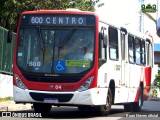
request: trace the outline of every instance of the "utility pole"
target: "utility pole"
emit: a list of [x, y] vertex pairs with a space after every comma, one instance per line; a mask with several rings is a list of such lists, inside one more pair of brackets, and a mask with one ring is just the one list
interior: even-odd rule
[[[139, 12], [139, 31], [144, 33], [144, 16], [141, 10]], [[140, 6], [144, 4], [144, 0], [139, 0], [139, 2]]]

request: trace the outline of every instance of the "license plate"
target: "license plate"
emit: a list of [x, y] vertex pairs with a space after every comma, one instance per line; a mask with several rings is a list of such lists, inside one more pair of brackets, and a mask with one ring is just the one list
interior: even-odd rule
[[56, 98], [44, 98], [44, 102], [47, 103], [58, 103], [58, 99]]

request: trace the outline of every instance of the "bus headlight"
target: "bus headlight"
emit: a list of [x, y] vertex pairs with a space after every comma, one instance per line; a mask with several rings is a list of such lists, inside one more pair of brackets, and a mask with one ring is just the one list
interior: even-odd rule
[[93, 76], [88, 79], [87, 80], [87, 81], [78, 88], [77, 91], [79, 91], [79, 92], [87, 90], [90, 86], [93, 80], [94, 80], [94, 76]]
[[17, 87], [18, 87], [24, 90], [27, 89], [26, 87], [18, 75], [14, 74], [14, 77], [16, 81]]

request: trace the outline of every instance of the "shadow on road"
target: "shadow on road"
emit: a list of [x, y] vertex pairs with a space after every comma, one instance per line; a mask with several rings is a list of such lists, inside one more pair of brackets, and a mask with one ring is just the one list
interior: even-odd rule
[[[49, 114], [45, 115], [41, 114], [37, 114], [40, 115], [40, 117], [37, 118], [41, 118], [41, 116], [45, 119], [45, 118], [48, 119], [46, 118], [53, 119], [73, 119], [92, 118], [102, 117], [98, 112], [99, 111], [81, 111], [77, 109], [79, 108], [75, 107], [52, 107], [52, 109]], [[35, 118], [35, 116], [31, 116], [33, 115], [31, 114], [36, 115], [35, 111], [34, 113], [34, 110], [30, 109], [31, 110], [18, 111], [4, 112], [5, 113], [11, 113], [11, 117], [23, 117], [21, 118], [26, 117]], [[125, 113], [124, 113], [123, 109], [112, 109], [110, 113], [107, 117], [124, 117]], [[0, 117], [2, 117], [2, 114], [3, 112], [0, 112]], [[106, 116], [102, 116], [104, 117]]]
[[[62, 107], [58, 108], [52, 108], [52, 111], [47, 115], [43, 116], [43, 118], [47, 118], [60, 119], [64, 118], [67, 119], [86, 118], [103, 117], [97, 112], [99, 111], [80, 111], [75, 107], [76, 108], [70, 107], [72, 108], [66, 107]], [[112, 110], [108, 116], [106, 117], [124, 117], [126, 115], [123, 110], [124, 109], [112, 109]]]

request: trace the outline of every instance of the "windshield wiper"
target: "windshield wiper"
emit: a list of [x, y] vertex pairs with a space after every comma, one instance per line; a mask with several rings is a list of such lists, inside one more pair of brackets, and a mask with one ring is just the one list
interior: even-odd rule
[[45, 50], [45, 46], [44, 42], [40, 28], [41, 27], [38, 27], [38, 31], [39, 37], [41, 41], [41, 43], [40, 41], [43, 52], [43, 61], [44, 63]]
[[61, 50], [70, 39], [76, 31], [76, 27], [72, 28], [71, 30], [65, 37], [62, 41], [63, 42], [59, 42], [62, 44], [59, 44], [58, 49], [58, 58], [59, 60], [60, 48]]
[[62, 41], [62, 43], [58, 46], [61, 48], [63, 48], [67, 42], [68, 42], [75, 32], [76, 31], [76, 27], [72, 28], [71, 30], [65, 37]]

